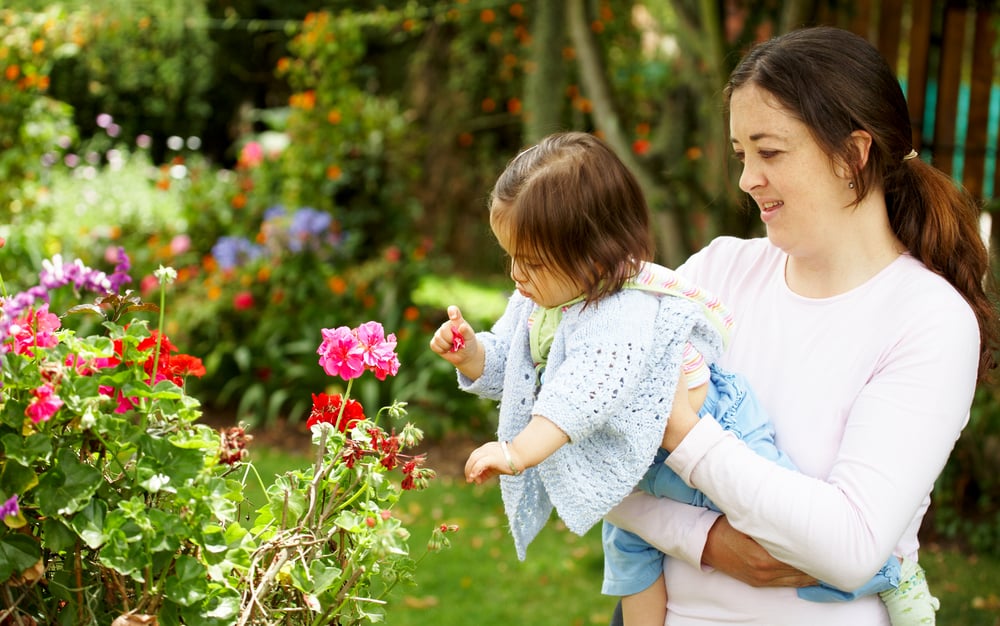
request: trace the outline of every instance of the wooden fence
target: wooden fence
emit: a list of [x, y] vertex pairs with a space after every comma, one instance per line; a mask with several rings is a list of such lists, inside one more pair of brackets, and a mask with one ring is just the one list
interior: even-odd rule
[[1000, 48], [997, 34], [1000, 17], [1000, 3], [996, 0], [884, 0], [876, 4], [868, 0], [847, 0], [831, 18], [840, 26], [865, 36], [877, 46], [897, 72], [905, 88], [914, 130], [914, 144], [921, 156], [951, 175], [978, 198], [987, 202], [1000, 197], [1000, 168], [998, 164], [998, 126], [1000, 122]]

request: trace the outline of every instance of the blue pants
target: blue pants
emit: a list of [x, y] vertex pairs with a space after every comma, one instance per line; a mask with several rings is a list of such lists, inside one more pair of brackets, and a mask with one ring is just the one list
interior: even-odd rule
[[[787, 456], [775, 446], [773, 426], [744, 377], [718, 369], [712, 365], [707, 395], [699, 416], [711, 416], [760, 455], [790, 469], [796, 469]], [[664, 555], [637, 535], [604, 522], [602, 529], [605, 559], [603, 593], [608, 595], [625, 596], [644, 590], [656, 581], [662, 572]], [[705, 494], [689, 486], [663, 463], [669, 453], [661, 448], [638, 487], [656, 497], [665, 497], [696, 506], [720, 510]], [[843, 591], [822, 583], [797, 590], [800, 598], [818, 602], [845, 601], [897, 587], [899, 580], [900, 562], [891, 556], [880, 571], [864, 586], [852, 592]]]

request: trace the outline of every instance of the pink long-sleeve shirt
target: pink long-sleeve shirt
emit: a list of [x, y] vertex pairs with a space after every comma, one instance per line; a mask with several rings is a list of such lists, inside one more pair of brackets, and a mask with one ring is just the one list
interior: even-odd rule
[[[974, 313], [956, 290], [909, 255], [903, 255], [864, 284], [834, 298], [809, 299], [791, 292], [784, 281], [785, 254], [764, 239], [746, 240], [720, 237], [677, 271], [719, 296], [736, 314], [736, 330], [720, 365], [746, 375], [775, 424], [778, 443], [802, 473], [790, 471], [762, 459], [711, 420], [702, 420], [668, 459], [666, 463], [720, 506], [733, 526], [758, 540], [773, 556], [837, 587], [852, 590], [867, 581], [892, 553], [915, 559], [918, 547], [917, 530], [930, 501], [931, 490], [968, 418], [978, 368], [979, 330]], [[632, 494], [607, 517], [614, 524], [636, 532], [668, 554], [664, 567], [669, 601], [667, 625], [754, 624], [771, 626], [888, 625], [885, 609], [877, 595], [848, 603], [815, 603], [799, 599], [792, 588], [754, 588], [699, 564], [702, 551], [717, 514], [642, 494]]]

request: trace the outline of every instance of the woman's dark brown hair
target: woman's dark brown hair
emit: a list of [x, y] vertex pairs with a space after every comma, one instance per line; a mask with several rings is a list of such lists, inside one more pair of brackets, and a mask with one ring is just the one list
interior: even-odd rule
[[[996, 306], [985, 286], [991, 278], [987, 247], [980, 236], [980, 208], [972, 197], [943, 172], [911, 155], [912, 132], [909, 111], [899, 82], [882, 56], [866, 39], [847, 31], [827, 26], [795, 30], [755, 46], [732, 73], [725, 90], [727, 106], [734, 91], [749, 83], [765, 89], [809, 128], [815, 140], [835, 162], [846, 163], [852, 174], [858, 201], [879, 189], [884, 190], [889, 220], [896, 235], [914, 257], [945, 278], [963, 295], [978, 319], [981, 337], [979, 376], [981, 380], [995, 366], [994, 355], [998, 339]], [[864, 130], [873, 138], [867, 161], [863, 162], [849, 138], [856, 130]]]
[[585, 301], [589, 304], [622, 288], [623, 283], [637, 272], [641, 262], [652, 259], [654, 246], [650, 230], [649, 208], [637, 180], [612, 150], [595, 136], [579, 131], [551, 135], [513, 158], [497, 181], [491, 194], [491, 224], [509, 230], [515, 249], [509, 251], [514, 257], [529, 259], [572, 280], [583, 287]]

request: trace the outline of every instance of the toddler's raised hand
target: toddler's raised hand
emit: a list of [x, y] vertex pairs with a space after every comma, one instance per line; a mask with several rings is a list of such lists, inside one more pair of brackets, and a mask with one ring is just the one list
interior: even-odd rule
[[447, 310], [449, 319], [438, 328], [430, 342], [430, 349], [444, 359], [452, 364], [468, 377], [473, 379], [478, 378], [482, 371], [483, 357], [481, 347], [471, 326], [464, 319], [458, 306], [450, 305]]

